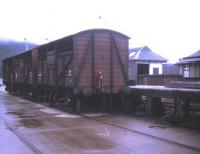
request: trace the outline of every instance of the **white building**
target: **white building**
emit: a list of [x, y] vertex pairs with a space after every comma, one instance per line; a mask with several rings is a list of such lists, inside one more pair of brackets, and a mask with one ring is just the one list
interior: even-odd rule
[[163, 63], [164, 65], [167, 61], [168, 60], [164, 58], [157, 54], [153, 52], [146, 46], [139, 48], [134, 48], [129, 50], [129, 80], [131, 80], [137, 83], [137, 79], [139, 75], [156, 75], [163, 74]]
[[179, 60], [179, 62], [175, 64], [179, 66], [179, 74], [186, 78], [200, 78], [200, 50], [187, 57], [185, 57]]

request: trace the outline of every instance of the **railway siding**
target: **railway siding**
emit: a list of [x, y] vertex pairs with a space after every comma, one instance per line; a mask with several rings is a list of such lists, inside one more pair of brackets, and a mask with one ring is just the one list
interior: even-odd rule
[[23, 136], [29, 140], [37, 149], [43, 153], [86, 153], [84, 154], [95, 153], [136, 153], [172, 153], [178, 154], [185, 153], [199, 153], [200, 141], [199, 143], [200, 135], [199, 130], [193, 130], [175, 127], [176, 126], [166, 125], [169, 126], [164, 128], [158, 127], [150, 127], [157, 125], [153, 119], [149, 119], [141, 118], [129, 115], [117, 115], [106, 113], [75, 114], [65, 112], [39, 104], [20, 98], [8, 95], [5, 93], [0, 94], [0, 104], [4, 106], [5, 110], [1, 110], [0, 115], [16, 130], [18, 134]]

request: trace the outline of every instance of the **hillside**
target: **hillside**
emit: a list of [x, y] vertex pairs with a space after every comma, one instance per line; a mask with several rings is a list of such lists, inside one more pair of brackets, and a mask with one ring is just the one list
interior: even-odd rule
[[[6, 58], [17, 54], [25, 51], [26, 47], [26, 43], [25, 42], [21, 42], [9, 39], [4, 39], [0, 38], [0, 79], [2, 76], [2, 63], [1, 61]], [[29, 49], [36, 47], [38, 45], [28, 42], [28, 45]]]

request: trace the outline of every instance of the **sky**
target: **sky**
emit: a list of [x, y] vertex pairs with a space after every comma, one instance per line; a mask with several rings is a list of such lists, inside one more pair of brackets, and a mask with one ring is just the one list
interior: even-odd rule
[[130, 37], [129, 46], [130, 48], [147, 46], [153, 51], [166, 58], [172, 63], [177, 62], [179, 58], [185, 57], [199, 50], [200, 48], [200, 0], [0, 0], [0, 37], [4, 37], [23, 41], [25, 37], [30, 42], [41, 44], [73, 34], [83, 30], [95, 28], [106, 28], [118, 31]]

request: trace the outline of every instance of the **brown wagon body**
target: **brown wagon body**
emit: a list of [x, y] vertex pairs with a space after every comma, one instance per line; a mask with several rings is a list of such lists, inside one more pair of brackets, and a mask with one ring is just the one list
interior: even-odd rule
[[37, 47], [31, 50], [7, 59], [3, 60], [3, 80], [7, 87], [7, 90], [12, 93], [16, 93], [22, 95], [31, 95], [34, 99], [44, 98], [48, 101], [54, 102], [65, 98], [70, 102], [76, 102], [71, 104], [75, 109], [80, 110], [80, 100], [87, 96], [93, 96], [101, 94], [110, 95], [118, 95], [122, 89], [127, 86], [128, 62], [128, 43], [129, 37], [118, 32], [106, 29], [93, 29], [80, 32], [52, 42]]

